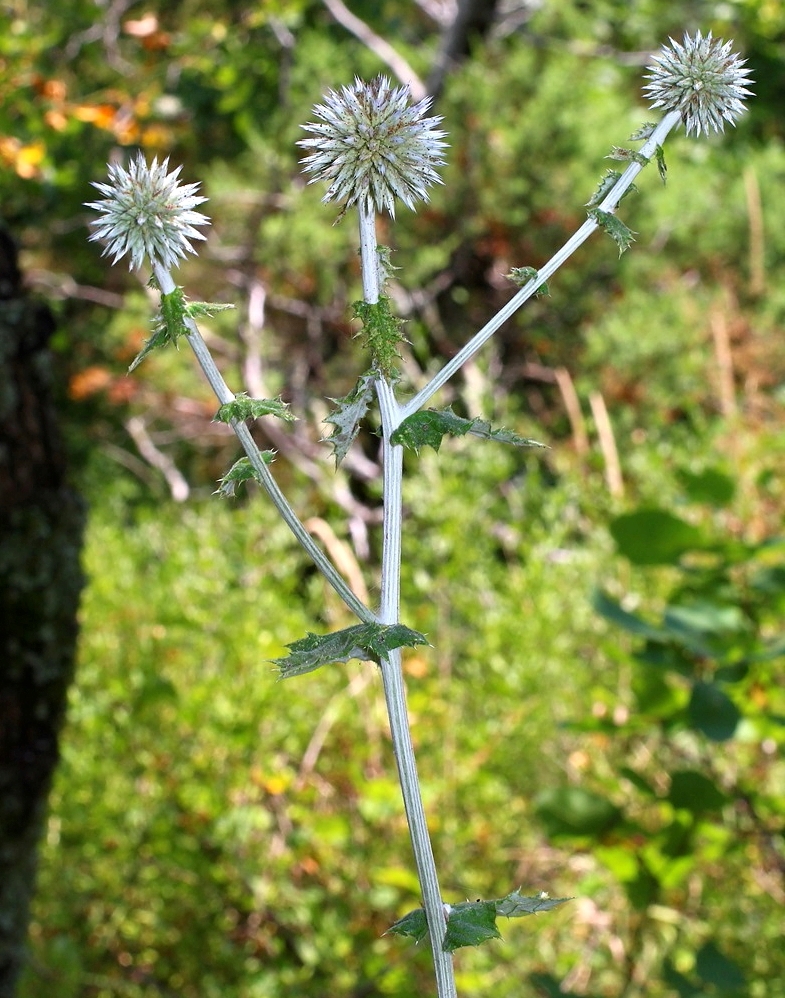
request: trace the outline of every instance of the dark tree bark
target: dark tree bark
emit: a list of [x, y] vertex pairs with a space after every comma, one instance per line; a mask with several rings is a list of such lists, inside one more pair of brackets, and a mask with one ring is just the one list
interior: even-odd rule
[[441, 94], [446, 78], [470, 53], [472, 44], [485, 39], [493, 26], [497, 17], [499, 0], [458, 0], [456, 16], [452, 24], [446, 32], [437, 58], [426, 85], [427, 90], [435, 104]]
[[55, 326], [50, 309], [23, 294], [14, 241], [0, 225], [0, 998], [13, 997], [22, 964], [35, 876], [37, 848], [44, 825], [48, 795], [58, 756], [58, 738], [65, 712], [67, 690], [73, 674], [79, 597], [83, 584], [80, 553], [85, 515], [84, 504], [66, 483], [64, 451], [55, 415], [51, 387], [51, 358], [47, 345]]

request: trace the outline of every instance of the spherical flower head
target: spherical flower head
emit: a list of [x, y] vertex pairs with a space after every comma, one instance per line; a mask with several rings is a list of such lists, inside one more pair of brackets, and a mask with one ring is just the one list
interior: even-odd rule
[[177, 265], [187, 252], [196, 253], [190, 240], [207, 238], [194, 227], [209, 224], [209, 218], [192, 209], [208, 199], [196, 195], [199, 184], [182, 184], [178, 182], [181, 166], [168, 173], [168, 158], [159, 164], [156, 157], [149, 168], [141, 151], [127, 170], [118, 164], [109, 164], [109, 184], [92, 183], [107, 199], [85, 204], [102, 214], [102, 218], [89, 224], [95, 229], [89, 240], [106, 240], [104, 255], [113, 254], [113, 264], [126, 254], [130, 254], [129, 269], [140, 268], [146, 255], [152, 265], [159, 264], [168, 270]]
[[704, 38], [699, 31], [693, 38], [685, 34], [682, 45], [670, 38], [671, 48], [664, 47], [655, 58], [647, 78], [653, 81], [643, 86], [652, 107], [661, 107], [668, 111], [679, 109], [688, 134], [724, 130], [725, 120], [735, 125], [735, 121], [745, 110], [744, 99], [752, 93], [747, 87], [750, 70], [743, 67], [746, 61], [730, 51], [732, 43], [713, 39], [711, 31]]
[[330, 186], [322, 201], [336, 200], [345, 204], [345, 208], [357, 204], [369, 211], [386, 209], [394, 218], [396, 196], [413, 210], [416, 200], [428, 201], [428, 185], [442, 182], [435, 168], [443, 164], [444, 132], [436, 128], [442, 117], [423, 117], [431, 104], [430, 97], [412, 105], [408, 86], [393, 89], [389, 80], [381, 76], [366, 84], [356, 78], [353, 85], [327, 94], [324, 103], [315, 106], [313, 112], [320, 122], [302, 126], [314, 135], [297, 143], [312, 152], [303, 161], [303, 170], [314, 175], [309, 182], [326, 181]]

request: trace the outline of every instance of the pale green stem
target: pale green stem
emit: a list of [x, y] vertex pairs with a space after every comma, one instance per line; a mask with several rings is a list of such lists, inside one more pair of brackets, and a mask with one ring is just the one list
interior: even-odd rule
[[[247, 425], [241, 421], [232, 421], [231, 425], [253, 467], [258, 479], [268, 494], [287, 525], [322, 574], [351, 611], [363, 622], [375, 622], [378, 618], [353, 592], [309, 534], [286, 499], [266, 465]], [[233, 402], [235, 397], [226, 384], [211, 355], [196, 325], [189, 316], [185, 320], [188, 330], [186, 337], [214, 393], [221, 404]], [[154, 264], [154, 272], [162, 294], [169, 294], [177, 288], [169, 271], [159, 264]]]
[[[421, 793], [409, 723], [400, 649], [381, 658], [380, 665], [396, 764], [429, 931], [439, 998], [457, 998], [451, 954], [443, 950], [446, 927], [446, 917]], [[400, 423], [400, 409], [391, 386], [384, 376], [379, 375], [375, 384], [381, 412], [383, 440], [383, 502], [384, 508], [380, 619], [383, 624], [398, 624], [400, 617], [400, 584], [401, 560], [403, 447], [391, 444], [390, 437]], [[374, 211], [361, 203], [359, 219], [364, 299], [371, 303], [378, 301], [380, 288]]]
[[[436, 374], [430, 382], [402, 407], [402, 419], [421, 409], [439, 389], [472, 358], [499, 328], [534, 294], [589, 237], [598, 227], [598, 223], [590, 217], [561, 248], [517, 294]], [[645, 164], [631, 162], [606, 197], [597, 207], [604, 212], [614, 212], [623, 196]], [[662, 120], [640, 150], [641, 155], [649, 159], [655, 155], [657, 147], [662, 145], [667, 135], [681, 120], [681, 111], [671, 111]]]

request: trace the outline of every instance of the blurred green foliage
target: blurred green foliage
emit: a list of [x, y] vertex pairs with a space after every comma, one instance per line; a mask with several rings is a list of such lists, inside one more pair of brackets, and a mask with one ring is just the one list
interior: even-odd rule
[[[485, 39], [448, 77], [438, 104], [451, 144], [445, 182], [422, 211], [380, 225], [398, 271], [390, 290], [411, 344], [403, 375], [415, 382], [511, 297], [510, 267], [540, 266], [581, 221], [611, 150], [650, 117], [639, 96], [644, 52], [697, 27], [735, 40], [752, 65], [757, 97], [733, 133], [701, 144], [677, 135], [667, 145], [668, 185], [647, 169], [620, 212], [637, 241], [620, 262], [611, 240], [595, 237], [499, 334], [440, 401], [551, 445], [545, 457], [464, 438], [407, 459], [403, 620], [435, 646], [406, 652], [410, 711], [446, 901], [506, 896], [514, 887], [577, 898], [555, 913], [500, 926], [504, 939], [457, 957], [460, 994], [784, 998], [781, 916], [785, 885], [782, 665], [785, 351], [782, 86], [785, 16], [770, 0], [543, 2], [515, 30]], [[314, 0], [62, 6], [12, 0], [0, 41], [0, 192], [4, 216], [20, 236], [33, 289], [56, 301], [66, 429], [80, 484], [93, 500], [81, 658], [48, 829], [22, 998], [370, 996], [428, 994], [432, 986], [428, 952], [383, 934], [418, 898], [375, 667], [353, 663], [279, 685], [270, 661], [305, 632], [353, 625], [256, 494], [235, 503], [206, 497], [237, 455], [185, 350], [161, 351], [129, 379], [124, 373], [150, 332], [150, 304], [141, 280], [103, 262], [85, 240], [90, 181], [103, 179], [106, 159], [138, 148], [183, 164], [185, 181], [202, 181], [214, 225], [204, 252], [180, 271], [188, 295], [239, 305], [203, 324], [230, 384], [240, 392], [253, 365], [317, 437], [329, 397], [349, 392], [362, 368], [348, 305], [360, 295], [355, 233], [298, 174], [296, 139], [323, 91], [385, 68]], [[441, 43], [439, 29], [414, 2], [353, 0], [349, 6], [426, 77]], [[587, 418], [587, 453], [553, 372], [568, 369], [583, 407], [599, 392], [611, 411], [627, 498], [609, 497], [596, 424]], [[300, 509], [334, 524], [339, 541], [349, 541], [336, 491], [282, 451], [273, 469]], [[128, 437], [134, 416], [191, 485], [191, 499], [179, 506]], [[361, 477], [337, 481], [373, 513], [379, 490]], [[378, 551], [372, 530], [364, 571], [372, 587]], [[356, 445], [373, 460], [378, 441], [364, 434]]]

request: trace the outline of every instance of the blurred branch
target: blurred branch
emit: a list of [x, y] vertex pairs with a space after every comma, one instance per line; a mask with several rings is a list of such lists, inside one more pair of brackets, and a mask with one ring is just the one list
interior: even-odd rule
[[571, 375], [566, 367], [558, 367], [554, 371], [555, 380], [561, 394], [570, 423], [576, 454], [580, 457], [585, 457], [589, 451], [589, 445], [585, 422], [576, 390]]
[[363, 21], [351, 12], [341, 0], [321, 0], [336, 21], [357, 38], [387, 66], [400, 82], [408, 86], [415, 102], [422, 100], [427, 94], [425, 84], [403, 56], [394, 49], [387, 41], [377, 34]]
[[756, 171], [752, 165], [744, 169], [744, 184], [749, 223], [749, 291], [754, 296], [764, 295], [766, 282], [765, 267], [765, 245], [763, 215], [760, 187]]
[[[274, 420], [265, 420], [264, 432], [269, 442], [318, 487], [323, 495], [331, 497], [347, 514], [349, 531], [358, 557], [367, 558], [370, 551], [368, 527], [381, 521], [381, 512], [366, 506], [355, 497], [342, 474], [338, 477], [328, 474], [325, 465], [326, 450], [310, 439], [299, 423], [287, 432]], [[239, 328], [239, 336], [244, 352], [241, 362], [243, 384], [252, 397], [263, 398], [270, 394], [265, 382], [261, 345], [266, 318], [267, 290], [259, 278], [238, 275], [238, 279], [246, 281], [247, 301], [244, 321]], [[373, 481], [379, 476], [379, 465], [365, 456], [359, 448], [354, 448], [346, 457], [342, 470], [360, 480]], [[281, 309], [305, 319], [307, 323], [320, 322], [319, 311], [306, 302], [269, 297]]]
[[446, 27], [451, 24], [457, 13], [457, 4], [456, 0], [415, 0], [415, 4], [429, 17], [441, 27]]
[[731, 343], [725, 311], [721, 308], [715, 308], [712, 312], [710, 318], [710, 325], [714, 346], [718, 377], [718, 388], [720, 407], [723, 417], [730, 419], [737, 415], [737, 407], [735, 393], [734, 366]]
[[182, 502], [186, 500], [191, 492], [186, 480], [170, 458], [156, 447], [149, 435], [144, 420], [138, 416], [129, 418], [126, 423], [126, 429], [136, 445], [142, 457], [153, 467], [160, 471], [166, 481], [173, 499], [177, 502]]
[[50, 298], [54, 298], [58, 300], [77, 299], [88, 301], [114, 309], [119, 310], [125, 306], [125, 296], [88, 285], [79, 285], [70, 275], [56, 273], [41, 269], [28, 271], [25, 285], [40, 291]]
[[589, 401], [605, 464], [606, 480], [610, 494], [614, 497], [622, 497], [624, 493], [624, 487], [618, 451], [612, 426], [604, 398], [600, 392], [594, 390], [589, 397]]
[[[64, 54], [67, 60], [73, 60], [84, 45], [98, 41], [102, 41], [106, 52], [107, 62], [112, 68], [124, 74], [132, 73], [133, 66], [120, 55], [118, 41], [121, 28], [121, 20], [126, 11], [135, 4], [137, 0], [114, 0], [108, 6], [105, 16], [100, 18], [89, 28], [72, 36], [65, 49]], [[96, 6], [103, 6], [100, 2]]]

